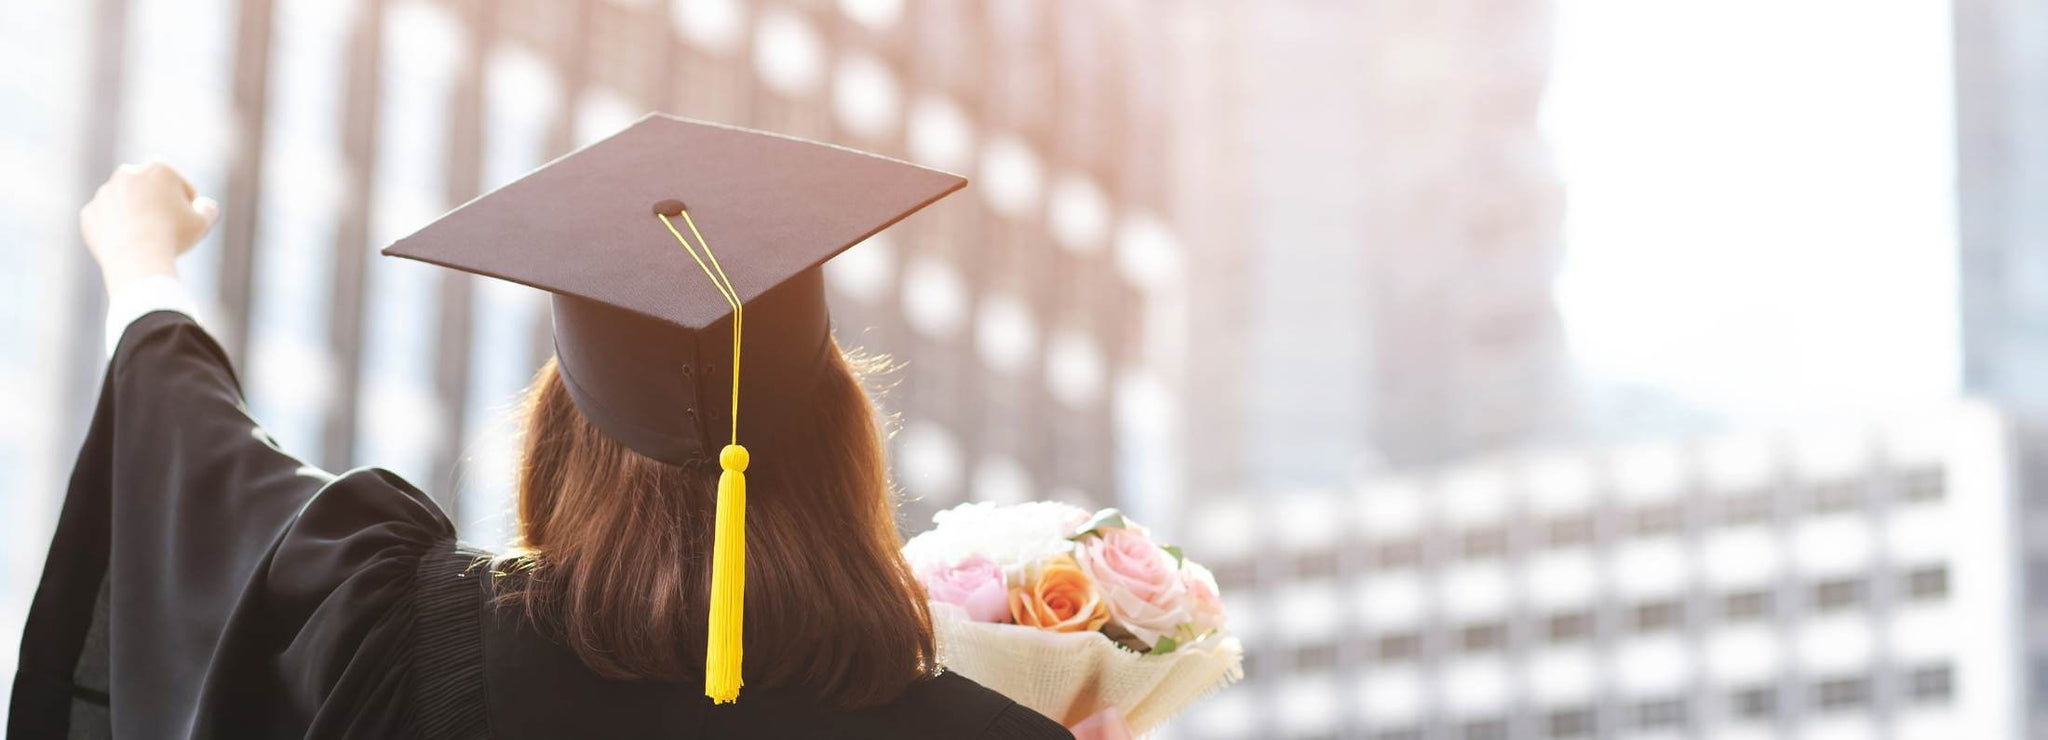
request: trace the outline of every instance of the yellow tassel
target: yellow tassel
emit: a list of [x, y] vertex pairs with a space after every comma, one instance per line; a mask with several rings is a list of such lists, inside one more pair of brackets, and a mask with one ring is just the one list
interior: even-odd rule
[[722, 472], [718, 482], [713, 551], [708, 640], [705, 677], [705, 695], [720, 704], [736, 702], [743, 681], [741, 677], [745, 572], [745, 520], [746, 496], [744, 472], [749, 464], [749, 454], [743, 446], [731, 444], [724, 447], [719, 456]]

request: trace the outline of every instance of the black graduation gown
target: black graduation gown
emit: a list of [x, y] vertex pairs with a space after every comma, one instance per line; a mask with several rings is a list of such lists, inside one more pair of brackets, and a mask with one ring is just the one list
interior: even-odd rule
[[54, 541], [26, 624], [8, 724], [9, 737], [504, 737], [711, 737], [1068, 738], [1057, 724], [963, 678], [948, 674], [918, 684], [888, 706], [855, 712], [832, 709], [801, 693], [749, 687], [736, 705], [712, 707], [697, 686], [604, 680], [588, 670], [569, 650], [531, 631], [516, 613], [490, 605], [479, 552], [456, 545], [453, 526], [429, 498], [400, 478], [373, 468], [332, 476], [283, 453], [247, 414], [233, 370], [214, 341], [184, 314], [157, 311], [129, 326], [110, 364], [94, 418], [72, 477]]

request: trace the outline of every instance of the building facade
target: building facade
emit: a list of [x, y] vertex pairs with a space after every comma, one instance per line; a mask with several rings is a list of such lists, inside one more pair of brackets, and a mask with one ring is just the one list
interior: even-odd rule
[[1188, 542], [1202, 542], [1252, 657], [1247, 684], [1200, 706], [1175, 737], [1338, 737], [1380, 740], [1491, 740], [1557, 738], [2022, 738], [2028, 714], [2026, 556], [2039, 528], [2013, 478], [2012, 425], [1988, 406], [1965, 404], [1875, 427], [1746, 434], [1571, 452], [1489, 456], [1416, 474], [1372, 479], [1345, 490], [1304, 490], [1204, 512]]
[[1190, 476], [1199, 491], [1260, 490], [1338, 481], [1366, 469], [1438, 463], [1479, 451], [1563, 436], [1575, 422], [1569, 360], [1551, 283], [1562, 261], [1563, 195], [1537, 120], [1550, 69], [1551, 4], [1547, 2], [1229, 2], [1191, 22], [1185, 66], [1208, 85], [1181, 98], [1181, 120], [1202, 133], [1188, 137], [1177, 207], [1188, 247], [1195, 346], [1188, 367], [1190, 429], [1210, 430], [1188, 441]]
[[1970, 392], [1987, 396], [2030, 418], [2048, 418], [2048, 387], [2038, 381], [2048, 370], [2048, 303], [2041, 285], [2048, 280], [2048, 214], [2039, 205], [2048, 199], [2048, 142], [2040, 133], [2048, 128], [2048, 11], [2038, 3], [1997, 0], [1955, 0], [1954, 21], [1957, 171], [1956, 178], [1964, 384]]

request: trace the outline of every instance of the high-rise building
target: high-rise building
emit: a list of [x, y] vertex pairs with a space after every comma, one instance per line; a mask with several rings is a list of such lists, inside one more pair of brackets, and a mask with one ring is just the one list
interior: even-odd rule
[[2026, 738], [2028, 629], [2043, 607], [2022, 597], [2034, 524], [2012, 475], [2010, 423], [1991, 407], [1973, 402], [1869, 427], [1740, 434], [1578, 451], [1498, 453], [1422, 472], [1369, 478], [1350, 488], [1298, 490], [1201, 512], [1185, 541], [1202, 543], [1251, 658], [1247, 683], [1198, 707], [1175, 737], [1344, 737], [1376, 740], [1550, 738]]
[[[2048, 501], [2048, 382], [2048, 272], [2048, 167], [2048, 15], [2048, 8], [2039, 3], [1992, 0], [1956, 0], [1953, 5], [1956, 174], [1962, 379], [1966, 392], [1990, 399], [2016, 417], [2019, 485], [2033, 501]], [[2048, 619], [2029, 620], [2029, 661], [2034, 737], [2048, 736]], [[2029, 575], [2022, 583], [2028, 604], [2048, 604], [2048, 551], [2027, 556]]]
[[1165, 219], [1175, 132], [1162, 92], [1175, 77], [1140, 2], [957, 3], [935, 0], [114, 0], [88, 4], [47, 0], [0, 9], [0, 146], [8, 196], [0, 199], [1, 388], [11, 414], [0, 428], [0, 505], [22, 515], [0, 518], [0, 645], [18, 630], [103, 364], [98, 281], [74, 235], [75, 209], [116, 162], [164, 157], [225, 203], [225, 220], [181, 267], [211, 327], [242, 368], [252, 411], [286, 447], [328, 468], [379, 464], [415, 481], [452, 511], [467, 540], [493, 544], [509, 536], [513, 401], [550, 350], [548, 305], [540, 292], [375, 255], [376, 250], [455, 206], [656, 110], [839, 143], [965, 174], [974, 185], [836, 259], [827, 269], [840, 343], [892, 358], [900, 369], [876, 380], [894, 432], [890, 444], [909, 528], [921, 528], [930, 511], [962, 500], [1048, 498], [1107, 505], [1119, 495], [1124, 443], [1146, 471], [1178, 469], [1151, 412], [1170, 407], [1156, 368], [1172, 361], [1146, 340], [1146, 285], [1170, 284], [1177, 240]]
[[1573, 423], [1568, 358], [1550, 283], [1562, 258], [1563, 195], [1536, 123], [1549, 69], [1550, 3], [1289, 2], [1243, 4], [1188, 20], [1189, 72], [1208, 83], [1182, 99], [1181, 119], [1201, 133], [1182, 138], [1185, 188], [1175, 201], [1190, 260], [1191, 323], [1197, 328], [1188, 366], [1190, 428], [1205, 431], [1188, 443], [1191, 480], [1211, 489], [1267, 489], [1337, 480], [1372, 467], [1428, 464], [1487, 449], [1557, 437]]
[[1966, 390], [1991, 398], [2029, 419], [2048, 418], [2048, 340], [2048, 240], [2048, 139], [2048, 18], [2048, 8], [2036, 3], [2001, 0], [1957, 0], [1954, 4], [1957, 175], [1963, 380]]

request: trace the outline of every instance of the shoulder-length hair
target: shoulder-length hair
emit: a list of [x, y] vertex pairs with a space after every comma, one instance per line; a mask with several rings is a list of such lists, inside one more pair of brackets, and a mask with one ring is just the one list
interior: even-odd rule
[[[853, 708], [886, 703], [914, 682], [937, 672], [931, 616], [921, 588], [903, 556], [875, 413], [853, 362], [835, 349], [817, 378], [811, 417], [766, 439], [747, 440], [756, 464], [749, 468], [743, 681], [750, 688], [798, 687], [838, 706]], [[574, 407], [553, 360], [540, 372], [527, 396], [523, 449], [517, 484], [518, 539], [507, 564], [526, 573], [506, 580], [498, 603], [522, 605], [544, 632], [559, 637], [594, 671], [610, 679], [702, 680], [717, 465], [674, 466], [640, 455], [601, 432]]]

